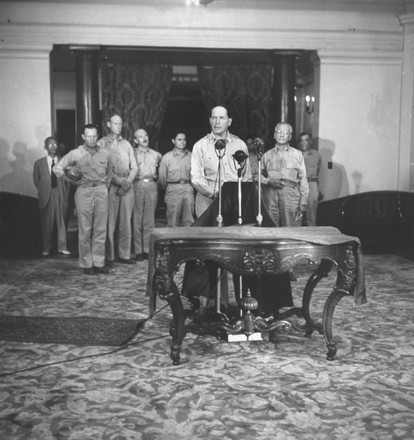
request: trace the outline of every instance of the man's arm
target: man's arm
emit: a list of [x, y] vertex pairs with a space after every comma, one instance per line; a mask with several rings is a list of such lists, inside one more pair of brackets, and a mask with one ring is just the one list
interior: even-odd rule
[[130, 172], [127, 179], [130, 184], [132, 185], [138, 170], [138, 168], [133, 148], [129, 143], [128, 153], [129, 157], [129, 160]]
[[39, 163], [37, 162], [35, 162], [33, 170], [33, 182], [36, 188], [37, 190], [39, 186], [40, 177], [39, 168]]
[[207, 181], [205, 177], [204, 168], [204, 160], [202, 154], [201, 148], [201, 144], [197, 142], [193, 148], [191, 159], [191, 164], [190, 179], [193, 186], [197, 192], [199, 192], [207, 197], [212, 198], [215, 196], [210, 189]]
[[306, 167], [302, 153], [300, 153], [299, 160], [298, 181], [300, 196], [299, 204], [302, 211], [305, 211], [307, 206], [309, 191], [309, 187], [307, 179]]
[[73, 185], [78, 185], [78, 183], [66, 176], [65, 171], [67, 167], [75, 164], [75, 159], [74, 161], [73, 155], [75, 150], [71, 150], [71, 151], [61, 158], [58, 163], [54, 166], [53, 171], [56, 175], [58, 178], [62, 178], [65, 182], [68, 182]]
[[262, 175], [261, 182], [263, 185], [267, 185], [275, 189], [282, 189], [284, 185], [284, 183], [282, 179], [276, 179], [270, 178], [268, 172], [268, 168], [271, 168], [272, 153], [270, 152], [273, 150], [269, 150], [268, 152], [263, 155], [261, 161]]
[[320, 154], [318, 152], [318, 157], [317, 174], [318, 180], [317, 185], [318, 183], [318, 201], [321, 201], [324, 197], [323, 193], [321, 190], [321, 182], [322, 164], [322, 158]]
[[122, 188], [125, 192], [129, 190], [132, 186], [133, 182], [138, 170], [138, 168], [133, 148], [128, 141], [124, 141], [127, 145], [128, 165], [128, 169], [124, 176], [116, 176], [114, 172], [111, 172], [108, 179], [112, 179], [113, 182]]
[[168, 157], [166, 154], [161, 160], [161, 161], [159, 169], [159, 175], [158, 182], [161, 188], [165, 189], [167, 186], [167, 182], [168, 162]]

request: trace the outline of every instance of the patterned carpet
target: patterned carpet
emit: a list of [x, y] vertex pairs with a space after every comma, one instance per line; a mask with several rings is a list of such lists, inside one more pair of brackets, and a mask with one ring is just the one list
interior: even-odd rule
[[[267, 341], [229, 343], [215, 338], [189, 333], [184, 340], [181, 365], [173, 367], [169, 354], [170, 337], [167, 331], [171, 314], [166, 307], [147, 322], [127, 347], [119, 348], [0, 341], [0, 439], [118, 440], [229, 439], [291, 440], [296, 439], [381, 440], [414, 438], [414, 303], [413, 292], [414, 278], [413, 261], [394, 255], [365, 255], [364, 259], [368, 304], [354, 308], [351, 298], [344, 298], [337, 307], [334, 319], [334, 331], [339, 345], [335, 361], [326, 362], [326, 348], [322, 336], [314, 333], [310, 339], [294, 333], [274, 332]], [[110, 275], [87, 276], [80, 271], [75, 258], [50, 258], [41, 260], [0, 260], [0, 315], [66, 317], [85, 316], [138, 321], [147, 317], [148, 299], [145, 295], [147, 261], [133, 266], [118, 265]], [[312, 311], [318, 316], [336, 278], [330, 275], [317, 290]], [[308, 265], [297, 267], [298, 282], [293, 284], [296, 303], [311, 269]]]

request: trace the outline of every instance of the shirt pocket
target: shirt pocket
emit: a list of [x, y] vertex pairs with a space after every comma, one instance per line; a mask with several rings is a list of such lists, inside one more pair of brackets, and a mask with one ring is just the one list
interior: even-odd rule
[[268, 160], [264, 162], [264, 171], [263, 175], [271, 179], [280, 179], [282, 176], [282, 161], [279, 159], [268, 159]]
[[191, 163], [189, 162], [188, 162], [184, 164], [183, 171], [185, 175], [184, 177], [187, 178], [189, 178], [190, 174], [191, 167]]
[[99, 159], [95, 164], [95, 168], [99, 174], [100, 175], [104, 175], [106, 174], [107, 164], [107, 160], [101, 159]]
[[286, 167], [283, 171], [283, 177], [292, 180], [296, 181], [298, 179], [299, 167], [299, 163], [297, 159], [295, 158], [288, 158], [286, 161]]

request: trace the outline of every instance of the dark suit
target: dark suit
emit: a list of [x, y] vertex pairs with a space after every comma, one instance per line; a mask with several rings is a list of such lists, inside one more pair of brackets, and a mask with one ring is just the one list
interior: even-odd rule
[[[280, 308], [293, 306], [292, 291], [288, 272], [279, 275], [263, 276], [259, 279], [255, 277], [243, 277], [243, 285], [245, 289], [249, 288], [254, 296], [259, 300], [260, 312], [277, 312]], [[208, 271], [204, 270], [206, 266], [198, 267], [194, 261], [187, 262], [182, 291], [186, 296], [191, 297], [191, 290], [195, 288], [199, 295], [210, 296], [217, 283], [217, 271], [215, 263], [207, 262]], [[222, 206], [223, 226], [237, 225], [238, 217], [238, 182], [224, 182], [222, 188]], [[255, 184], [251, 182], [242, 182], [242, 218], [244, 224], [255, 224], [258, 209], [258, 193]], [[218, 205], [219, 199], [215, 199], [201, 216], [191, 226], [217, 226]], [[263, 227], [276, 227], [266, 207], [262, 205]], [[237, 299], [240, 288], [239, 276], [234, 278], [234, 285]]]
[[[38, 202], [40, 214], [41, 227], [43, 248], [43, 252], [50, 252], [51, 248], [54, 225], [56, 224], [57, 230], [57, 249], [60, 251], [67, 250], [65, 218], [68, 206], [68, 196], [69, 184], [62, 179], [58, 178], [56, 188], [52, 188], [51, 183], [51, 175], [49, 166], [47, 161], [47, 157], [43, 157], [35, 162], [33, 172], [33, 178], [34, 184], [38, 191]], [[56, 165], [58, 160], [56, 156], [55, 163]]]

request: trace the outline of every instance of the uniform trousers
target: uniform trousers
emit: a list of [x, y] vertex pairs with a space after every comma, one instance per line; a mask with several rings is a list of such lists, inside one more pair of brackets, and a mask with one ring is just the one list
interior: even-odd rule
[[136, 255], [149, 252], [149, 241], [151, 232], [155, 225], [155, 214], [157, 206], [158, 194], [157, 183], [154, 181], [145, 182], [144, 180], [139, 180], [134, 182], [133, 186], [134, 190], [134, 200], [133, 221], [134, 229], [133, 233], [134, 239], [134, 249]]
[[180, 225], [180, 219], [183, 226], [190, 226], [194, 221], [194, 190], [190, 183], [184, 183], [168, 184], [165, 196], [166, 210], [167, 226], [174, 227]]
[[94, 187], [78, 187], [75, 196], [75, 203], [78, 216], [79, 242], [79, 266], [82, 268], [101, 267], [105, 267], [105, 247], [107, 232], [108, 206], [108, 191], [105, 185], [101, 185]]
[[66, 212], [65, 211], [65, 207], [60, 199], [58, 187], [51, 189], [51, 193], [49, 201], [45, 208], [40, 211], [41, 230], [43, 247], [43, 252], [49, 252], [51, 248], [54, 225], [56, 224], [57, 230], [57, 248], [59, 251], [63, 250], [67, 250], [67, 241], [65, 219]]
[[307, 208], [306, 216], [307, 218], [307, 226], [316, 226], [316, 218], [318, 203], [319, 190], [318, 187], [318, 182], [308, 182], [309, 188], [309, 192]]
[[294, 220], [297, 208], [299, 207], [300, 194], [298, 189], [286, 186], [281, 189], [276, 189], [267, 185], [263, 192], [263, 200], [270, 215], [275, 224], [279, 226], [286, 227], [301, 226], [301, 219], [297, 221]]
[[117, 253], [119, 258], [124, 259], [130, 259], [132, 234], [131, 222], [134, 205], [134, 190], [131, 188], [122, 196], [117, 195], [118, 186], [111, 184], [109, 189], [108, 198], [108, 219], [107, 232], [106, 255], [107, 260], [112, 261], [115, 259], [115, 238], [117, 243]]

